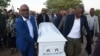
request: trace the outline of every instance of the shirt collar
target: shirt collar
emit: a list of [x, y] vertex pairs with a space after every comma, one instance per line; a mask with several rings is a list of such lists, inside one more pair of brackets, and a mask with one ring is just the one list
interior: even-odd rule
[[81, 17], [79, 18], [77, 18], [75, 15], [75, 19], [79, 19], [79, 21]]
[[26, 21], [30, 19], [30, 16], [29, 19], [26, 19], [26, 18], [22, 16], [23, 20]]
[[91, 16], [91, 14], [90, 17], [93, 17], [91, 18], [95, 17], [95, 15]]

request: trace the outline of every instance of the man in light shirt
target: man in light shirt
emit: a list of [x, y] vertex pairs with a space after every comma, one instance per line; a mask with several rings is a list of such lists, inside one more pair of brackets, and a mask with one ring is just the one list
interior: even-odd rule
[[25, 4], [21, 6], [19, 10], [20, 15], [16, 20], [15, 26], [16, 30], [16, 45], [17, 47], [20, 51], [22, 55], [23, 56], [35, 56], [35, 48], [37, 40], [38, 35], [37, 30], [36, 21], [35, 23], [35, 18], [29, 15], [29, 9], [27, 5]]
[[[98, 21], [99, 23], [98, 18], [95, 14], [95, 9], [93, 8], [90, 9], [90, 13], [91, 14], [87, 15], [87, 19], [90, 31], [91, 35], [90, 37], [92, 40], [93, 42], [93, 38], [98, 32], [99, 34], [99, 25]], [[92, 52], [91, 43], [89, 43], [87, 42], [86, 49], [87, 52], [89, 56], [93, 53]], [[87, 38], [87, 40], [88, 41], [90, 39]], [[89, 37], [87, 36], [85, 37]]]

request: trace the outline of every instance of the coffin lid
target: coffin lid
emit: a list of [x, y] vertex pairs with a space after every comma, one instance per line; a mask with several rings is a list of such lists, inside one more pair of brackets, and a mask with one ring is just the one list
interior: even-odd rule
[[53, 23], [49, 22], [42, 22], [44, 23], [40, 23], [39, 26], [38, 34], [39, 34], [38, 38], [38, 42], [62, 42], [63, 40], [63, 42], [67, 41], [65, 38], [55, 26]]

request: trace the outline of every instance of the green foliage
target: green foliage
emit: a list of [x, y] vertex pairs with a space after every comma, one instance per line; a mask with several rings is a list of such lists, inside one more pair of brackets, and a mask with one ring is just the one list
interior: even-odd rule
[[6, 6], [11, 5], [9, 4], [10, 0], [0, 0], [0, 7], [3, 8], [8, 7]]
[[80, 5], [82, 2], [81, 0], [47, 0], [45, 6], [46, 4], [46, 7], [50, 10], [58, 11], [62, 9], [63, 9], [76, 8], [76, 6]]
[[100, 14], [100, 9], [97, 9], [95, 12], [95, 14], [99, 16]]

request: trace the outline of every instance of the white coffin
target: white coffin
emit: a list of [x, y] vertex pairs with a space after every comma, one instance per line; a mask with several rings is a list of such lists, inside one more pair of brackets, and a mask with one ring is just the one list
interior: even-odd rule
[[49, 22], [43, 22], [45, 23], [41, 23], [39, 26], [39, 32], [38, 30], [39, 34], [38, 40], [39, 46], [39, 51], [38, 56], [66, 56], [64, 50], [64, 45], [66, 41], [67, 41], [64, 37], [58, 30], [54, 25], [53, 23]]

